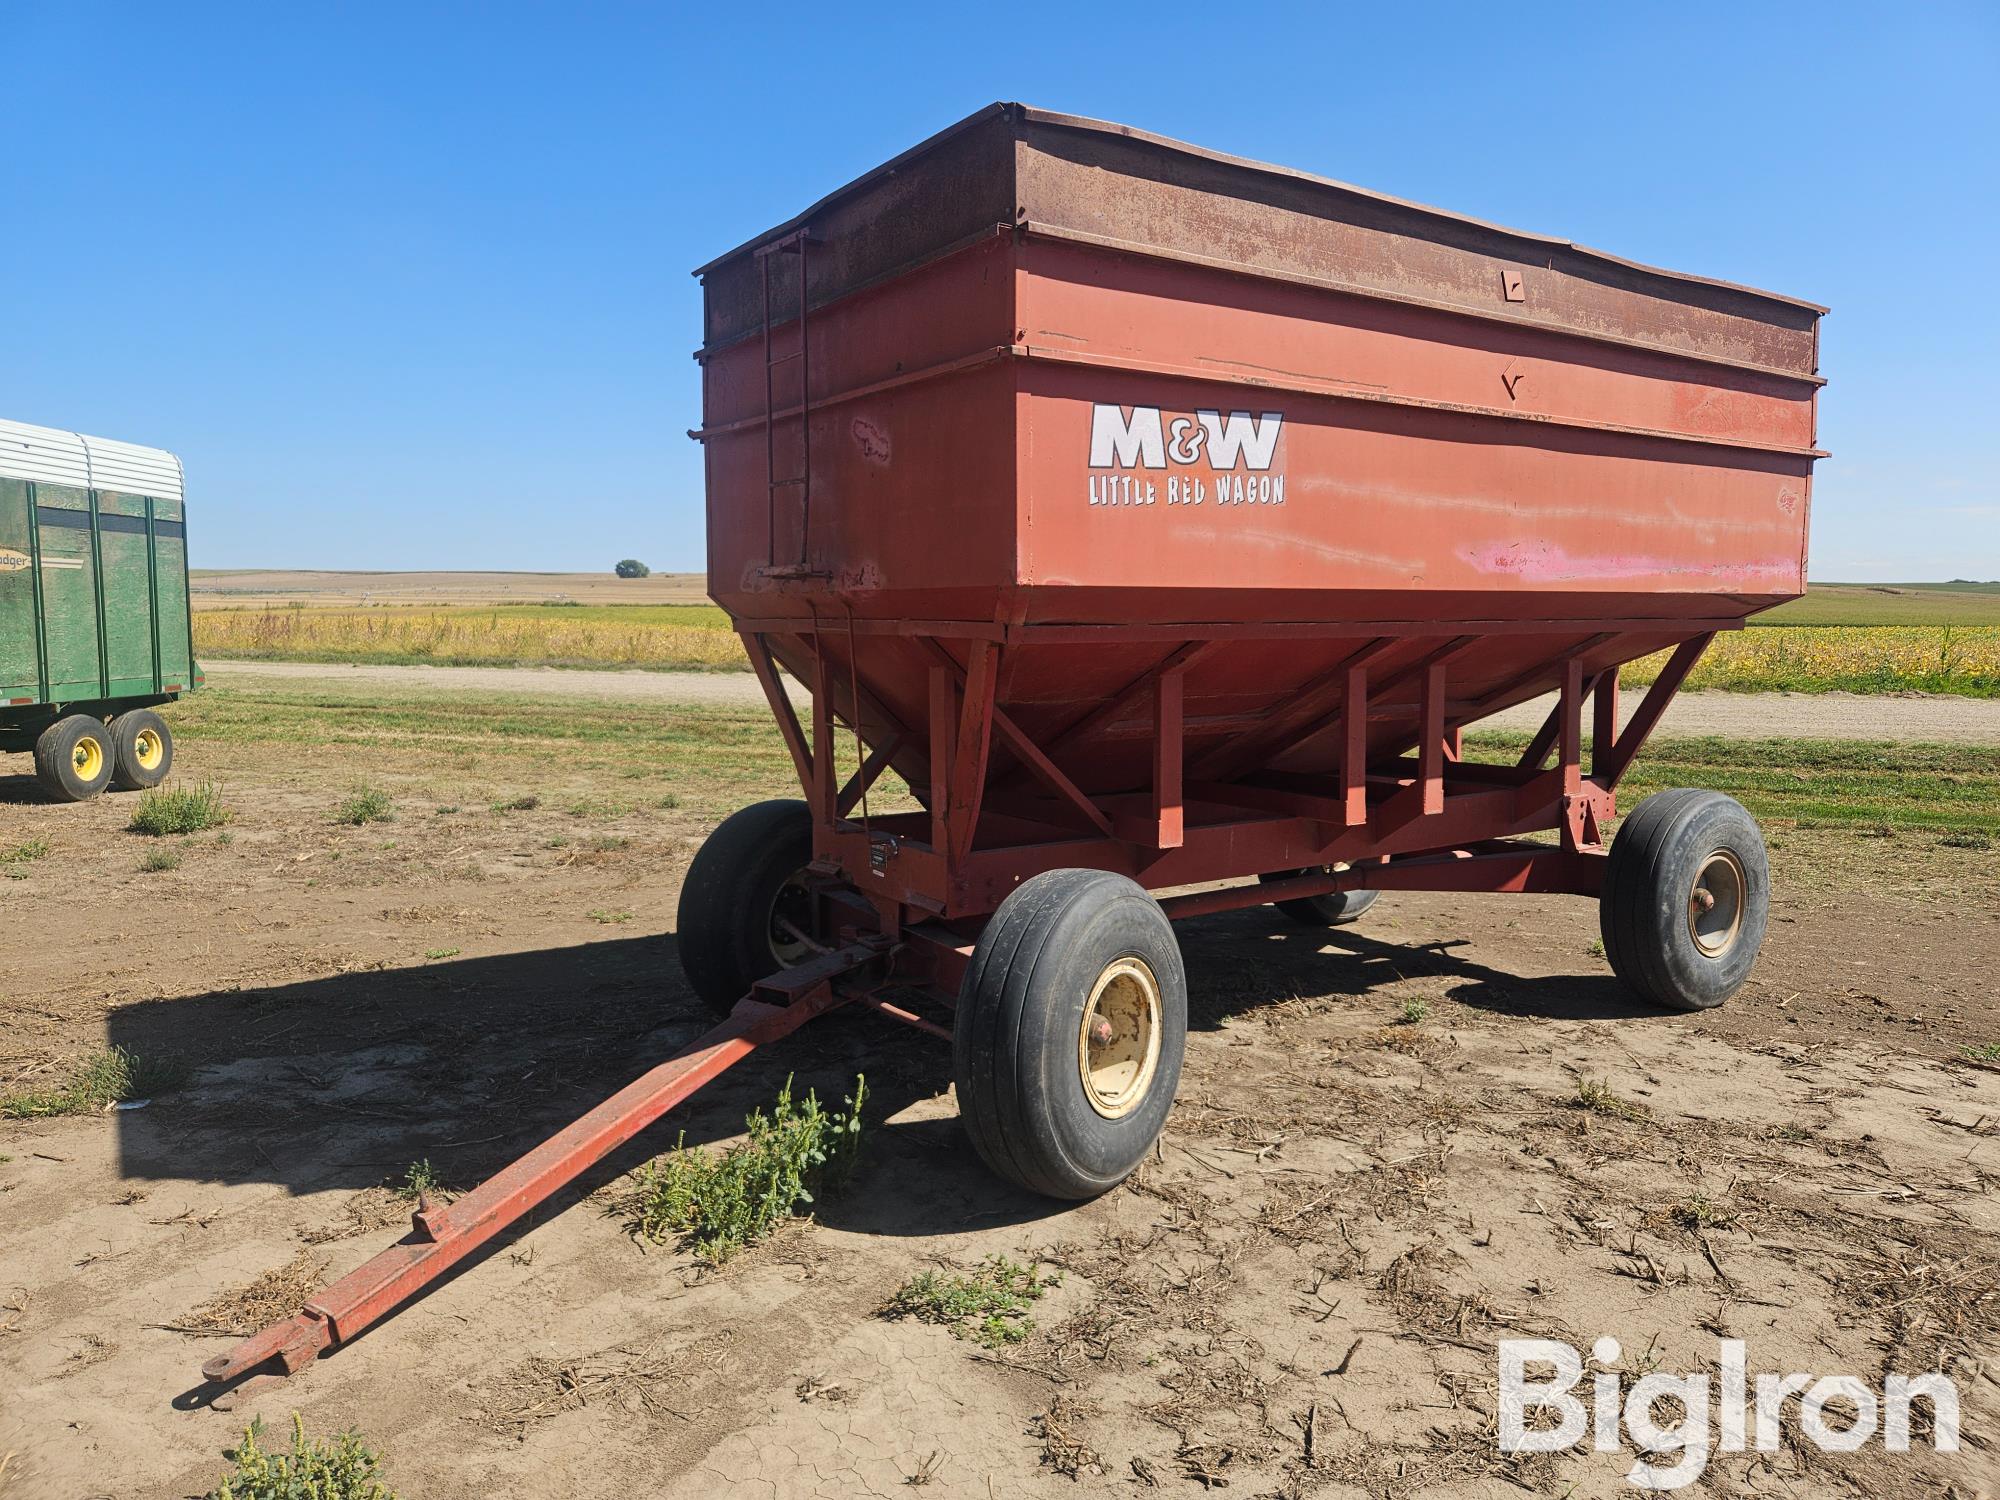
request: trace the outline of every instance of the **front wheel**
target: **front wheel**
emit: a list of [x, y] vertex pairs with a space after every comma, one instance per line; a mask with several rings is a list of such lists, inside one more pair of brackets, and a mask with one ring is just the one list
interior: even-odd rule
[[1739, 803], [1723, 794], [1682, 787], [1648, 797], [1620, 827], [1608, 857], [1600, 900], [1600, 923], [1606, 956], [1619, 980], [1650, 1002], [1675, 1010], [1694, 1011], [1718, 1007], [1746, 981], [1759, 953], [1769, 917], [1769, 876], [1764, 842], [1755, 821]]
[[1047, 872], [1023, 883], [1001, 905], [980, 937], [961, 989], [954, 1031], [954, 1073], [961, 1116], [979, 1156], [999, 1175], [1031, 1191], [1066, 1200], [1092, 1199], [1134, 1171], [1161, 1131], [1178, 1085], [1186, 1034], [1186, 978], [1172, 926], [1150, 894], [1129, 879], [1105, 872], [1071, 869]]
[[104, 724], [90, 715], [74, 714], [61, 718], [40, 733], [34, 751], [37, 779], [46, 793], [57, 801], [79, 802], [96, 797], [108, 786], [115, 771], [111, 734]]
[[808, 805], [795, 799], [776, 799], [743, 808], [719, 825], [699, 850], [684, 880], [678, 909], [677, 938], [682, 965], [693, 990], [717, 1015], [727, 1015], [758, 981], [811, 956], [814, 949], [798, 935], [812, 931], [814, 902], [803, 875], [813, 856], [812, 820]]

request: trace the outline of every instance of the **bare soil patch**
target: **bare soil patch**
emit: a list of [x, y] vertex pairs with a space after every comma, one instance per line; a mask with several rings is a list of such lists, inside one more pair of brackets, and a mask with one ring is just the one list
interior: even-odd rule
[[[393, 1240], [410, 1205], [393, 1190], [423, 1161], [447, 1187], [474, 1183], [704, 1027], [673, 948], [677, 883], [701, 834], [728, 805], [783, 789], [783, 750], [723, 739], [727, 768], [693, 757], [660, 707], [622, 738], [585, 710], [562, 733], [496, 702], [366, 726], [329, 698], [322, 734], [245, 696], [182, 736], [183, 775], [217, 780], [234, 815], [166, 873], [140, 873], [128, 799], [54, 808], [0, 778], [0, 848], [45, 839], [49, 851], [0, 882], [0, 1092], [41, 1085], [107, 1044], [182, 1063], [186, 1083], [140, 1110], [0, 1123], [0, 1448], [0, 1498], [204, 1494], [246, 1420], [366, 1432], [404, 1496], [459, 1500], [503, 1494], [1051, 1495], [1093, 1491], [1407, 1497], [1618, 1494], [1635, 1454], [1507, 1458], [1495, 1448], [1495, 1342], [1502, 1337], [1618, 1338], [1621, 1379], [1707, 1367], [1722, 1336], [1746, 1340], [1753, 1371], [1951, 1372], [1965, 1398], [1962, 1452], [1827, 1454], [1803, 1444], [1713, 1460], [1706, 1493], [1966, 1497], [1998, 1486], [2000, 1071], [1967, 1056], [2000, 1040], [2000, 880], [1990, 855], [1833, 829], [1776, 829], [1777, 918], [1753, 985], [1718, 1013], [1668, 1017], [1632, 1004], [1593, 950], [1595, 912], [1563, 898], [1386, 897], [1362, 926], [1313, 934], [1254, 910], [1182, 928], [1195, 1005], [1182, 1095], [1157, 1156], [1122, 1189], [1082, 1207], [1027, 1198], [984, 1173], [958, 1131], [942, 1048], [870, 1015], [833, 1017], [743, 1067], [399, 1316], [297, 1378], [222, 1414], [199, 1403], [195, 1368], [245, 1327]], [[789, 1075], [835, 1100], [865, 1071], [871, 1136], [854, 1183], [815, 1219], [714, 1269], [631, 1235], [615, 1208], [628, 1172], [685, 1128], [692, 1144], [731, 1139]], [[1024, 1338], [995, 1347], [880, 1310], [913, 1274], [1003, 1256], [1055, 1276]], [[390, 795], [390, 821], [342, 826], [330, 814], [363, 781]]]

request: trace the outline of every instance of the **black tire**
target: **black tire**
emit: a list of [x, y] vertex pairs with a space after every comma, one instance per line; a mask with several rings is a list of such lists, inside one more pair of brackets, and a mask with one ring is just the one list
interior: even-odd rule
[[37, 740], [34, 753], [37, 778], [46, 793], [57, 801], [80, 802], [96, 797], [110, 784], [114, 771], [115, 757], [111, 733], [103, 723], [90, 715], [76, 714], [63, 717], [44, 730]]
[[[1313, 928], [1325, 928], [1349, 924], [1358, 920], [1374, 905], [1381, 893], [1375, 890], [1353, 890], [1325, 895], [1296, 898], [1272, 903], [1276, 910], [1298, 924]], [[1261, 882], [1268, 883], [1318, 872], [1311, 870], [1274, 872], [1260, 877]]]
[[[961, 989], [954, 1030], [954, 1072], [961, 1117], [980, 1157], [1000, 1176], [1030, 1191], [1065, 1200], [1092, 1199], [1118, 1184], [1145, 1158], [1163, 1126], [1178, 1086], [1186, 1033], [1186, 980], [1177, 941], [1160, 906], [1136, 882], [1107, 872], [1067, 869], [1037, 875], [1009, 894], [980, 937]], [[1120, 1051], [1100, 1053], [1084, 1033], [1087, 1008], [1094, 1017], [1143, 1015], [1129, 1028]]]
[[696, 994], [717, 1014], [726, 1016], [757, 982], [800, 958], [798, 951], [786, 952], [773, 927], [783, 897], [793, 922], [807, 928], [811, 920], [810, 902], [796, 886], [797, 878], [813, 858], [811, 814], [806, 802], [780, 798], [741, 809], [716, 828], [695, 856], [684, 883], [678, 907], [677, 938], [683, 970]]
[[1745, 983], [1765, 937], [1769, 906], [1769, 876], [1765, 845], [1755, 821], [1737, 801], [1720, 793], [1683, 788], [1665, 791], [1643, 801], [1619, 828], [1608, 858], [1600, 901], [1600, 925], [1606, 956], [1619, 980], [1644, 999], [1673, 1010], [1695, 1011], [1716, 1008]]
[[158, 786], [165, 780], [173, 764], [174, 745], [170, 730], [161, 716], [150, 710], [141, 709], [120, 713], [109, 725], [114, 749], [115, 763], [111, 784], [113, 788], [126, 791], [143, 790]]

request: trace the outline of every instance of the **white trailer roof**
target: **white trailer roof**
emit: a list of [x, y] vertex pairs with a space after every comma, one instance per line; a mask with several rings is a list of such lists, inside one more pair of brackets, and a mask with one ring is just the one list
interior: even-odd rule
[[168, 451], [72, 432], [0, 419], [0, 476], [179, 501], [184, 498], [182, 465], [178, 457]]

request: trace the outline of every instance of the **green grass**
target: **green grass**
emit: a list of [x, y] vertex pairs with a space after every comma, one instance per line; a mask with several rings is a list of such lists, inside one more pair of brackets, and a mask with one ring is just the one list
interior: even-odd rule
[[165, 846], [157, 846], [146, 850], [137, 867], [141, 873], [159, 873], [175, 870], [181, 865], [183, 857], [181, 849]]
[[177, 1062], [141, 1058], [123, 1047], [115, 1046], [82, 1059], [63, 1082], [54, 1086], [0, 1095], [0, 1118], [15, 1119], [47, 1118], [101, 1111], [110, 1104], [146, 1098], [172, 1090], [183, 1080], [184, 1070]]
[[[699, 814], [721, 814], [763, 797], [798, 795], [794, 772], [778, 731], [763, 706], [680, 705], [665, 715], [654, 705], [585, 699], [443, 693], [339, 685], [237, 687], [218, 683], [176, 705], [175, 729], [182, 741], [325, 751], [325, 757], [393, 751], [420, 772], [462, 781], [468, 755], [498, 787], [532, 785], [556, 762], [583, 776], [623, 777], [632, 767], [649, 766], [672, 787], [674, 807]], [[1737, 797], [1759, 818], [1838, 828], [1927, 831], [1950, 858], [1975, 858], [2000, 843], [2000, 747], [1774, 738], [1756, 740], [1655, 736], [1634, 764], [1619, 794], [1628, 811], [1642, 796], [1669, 786], [1705, 786]], [[1466, 736], [1474, 759], [1512, 761], [1527, 746], [1527, 734], [1475, 729]], [[542, 804], [530, 794], [493, 803], [497, 810], [533, 811]], [[646, 795], [637, 807], [659, 809], [665, 799]]]
[[1832, 626], [2000, 625], [2000, 583], [1989, 583], [1867, 585], [1834, 583], [1810, 585], [1804, 597], [1752, 618], [1751, 626]]
[[228, 1454], [235, 1467], [210, 1494], [207, 1500], [396, 1500], [395, 1494], [380, 1478], [381, 1458], [356, 1431], [346, 1431], [329, 1440], [307, 1437], [301, 1417], [294, 1412], [291, 1451], [268, 1453], [262, 1448], [262, 1418], [253, 1420], [240, 1444]]
[[[1793, 739], [1738, 740], [1719, 737], [1659, 737], [1649, 741], [1619, 789], [1620, 807], [1629, 811], [1644, 796], [1667, 787], [1697, 786], [1736, 796], [1759, 819], [1789, 820], [1816, 826], [1931, 830], [1945, 835], [1940, 845], [1978, 853], [2000, 834], [2000, 747]], [[1512, 761], [1527, 747], [1528, 735], [1477, 730], [1467, 735], [1467, 746], [1474, 759]]]
[[1974, 1062], [2000, 1064], [2000, 1041], [1965, 1046], [1960, 1050], [1967, 1059]]
[[[618, 778], [636, 766], [650, 767], [681, 808], [703, 812], [731, 810], [759, 796], [799, 794], [790, 759], [767, 709], [760, 705], [677, 705], [665, 713], [656, 705], [576, 698], [499, 695], [463, 690], [432, 692], [339, 684], [237, 686], [218, 681], [176, 705], [174, 728], [184, 745], [207, 743], [262, 747], [333, 758], [391, 755], [418, 771], [463, 781], [465, 757], [474, 757], [498, 788], [536, 786], [558, 764], [582, 779]], [[573, 800], [524, 792], [491, 803], [498, 813], [527, 812]], [[661, 801], [634, 781], [629, 792], [639, 805], [658, 808]]]
[[379, 788], [363, 784], [355, 786], [335, 808], [331, 816], [335, 823], [353, 826], [360, 826], [379, 821], [390, 821], [394, 818], [392, 798]]
[[219, 790], [213, 783], [204, 782], [194, 787], [156, 788], [143, 793], [128, 826], [131, 831], [153, 836], [175, 836], [189, 834], [221, 826], [231, 815], [222, 801]]
[[1023, 1266], [1003, 1256], [992, 1256], [969, 1275], [953, 1275], [930, 1269], [906, 1280], [881, 1311], [886, 1318], [908, 1317], [948, 1327], [956, 1337], [968, 1338], [994, 1349], [1023, 1340], [1034, 1327], [1029, 1310], [1059, 1278], [1040, 1275], [1035, 1265]]
[[46, 839], [33, 838], [0, 850], [0, 865], [19, 865], [42, 859], [50, 853], [51, 846]]
[[794, 1100], [789, 1078], [768, 1116], [758, 1109], [746, 1119], [747, 1139], [718, 1152], [680, 1146], [638, 1170], [629, 1207], [633, 1230], [654, 1241], [679, 1240], [704, 1260], [719, 1265], [823, 1193], [837, 1190], [851, 1173], [861, 1145], [861, 1111], [866, 1099], [865, 1080], [859, 1077], [843, 1111], [826, 1111], [810, 1089], [801, 1103]]
[[414, 1201], [428, 1194], [437, 1194], [443, 1185], [439, 1175], [427, 1158], [413, 1162], [407, 1167], [402, 1181], [394, 1189], [398, 1196]]

